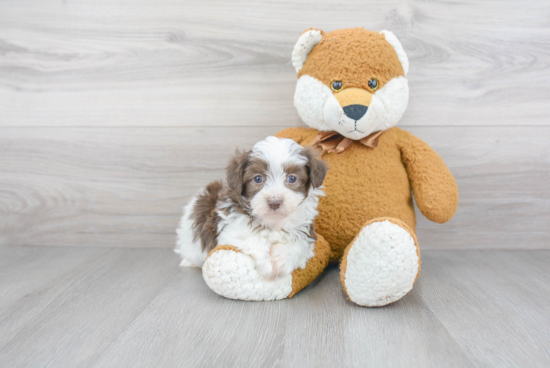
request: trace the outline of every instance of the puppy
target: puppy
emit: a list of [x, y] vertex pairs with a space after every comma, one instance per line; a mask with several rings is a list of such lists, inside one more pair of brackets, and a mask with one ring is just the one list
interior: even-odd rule
[[306, 262], [314, 255], [313, 251], [316, 237], [313, 227], [313, 222], [318, 213], [317, 208], [319, 197], [325, 193], [320, 189], [328, 169], [324, 161], [318, 158], [315, 152], [308, 148], [304, 149], [292, 140], [269, 137], [264, 140], [256, 143], [251, 151], [241, 153], [237, 152], [227, 168], [226, 180], [212, 182], [199, 192], [184, 208], [184, 213], [177, 231], [178, 237], [175, 251], [182, 256], [181, 266], [193, 266], [202, 267], [207, 254], [218, 245], [232, 245], [255, 260], [258, 271], [265, 279], [270, 280], [288, 275], [298, 268], [305, 268]]

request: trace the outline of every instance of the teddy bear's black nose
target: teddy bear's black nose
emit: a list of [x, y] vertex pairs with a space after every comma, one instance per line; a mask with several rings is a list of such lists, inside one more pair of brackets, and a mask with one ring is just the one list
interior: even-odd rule
[[350, 105], [343, 107], [343, 109], [344, 113], [350, 118], [354, 120], [358, 120], [362, 118], [368, 110], [368, 106], [366, 106], [358, 104], [352, 104], [354, 105]]

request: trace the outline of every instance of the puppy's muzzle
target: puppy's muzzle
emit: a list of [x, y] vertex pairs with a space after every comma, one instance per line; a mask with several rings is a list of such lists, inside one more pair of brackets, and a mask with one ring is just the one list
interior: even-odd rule
[[282, 203], [282, 200], [280, 199], [271, 199], [267, 201], [269, 206], [272, 210], [276, 210], [279, 209]]

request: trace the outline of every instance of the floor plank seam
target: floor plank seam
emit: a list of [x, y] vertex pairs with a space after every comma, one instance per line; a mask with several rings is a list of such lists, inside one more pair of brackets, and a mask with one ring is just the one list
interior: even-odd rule
[[[47, 285], [52, 284], [56, 284], [58, 280], [62, 280], [66, 278], [66, 275], [70, 274], [81, 267], [84, 263], [95, 260], [113, 251], [113, 249], [105, 248], [105, 251], [96, 254], [90, 257], [84, 259], [73, 267], [60, 274], [53, 279], [30, 290], [21, 297], [14, 300], [0, 309], [1, 310], [8, 308], [13, 305], [25, 298], [27, 295], [35, 293], [40, 289]], [[26, 319], [21, 321], [21, 324], [23, 324], [34, 317], [34, 315], [29, 317]], [[49, 303], [40, 308], [42, 309], [38, 311], [35, 314], [35, 315], [39, 314]], [[4, 344], [0, 349], [4, 348], [8, 344]], [[57, 248], [56, 246], [51, 248]], [[0, 323], [4, 321], [0, 320]], [[41, 247], [35, 247], [38, 248], [43, 248]]]
[[462, 345], [451, 332], [438, 316], [436, 312], [431, 308], [429, 304], [420, 293], [421, 300], [422, 298], [422, 303], [426, 306], [432, 315], [438, 322], [438, 323], [447, 333], [450, 338], [454, 341], [456, 345], [460, 350], [466, 358], [470, 362], [472, 367], [477, 367], [477, 366], [471, 359], [471, 358], [467, 352], [463, 349]]
[[[43, 310], [50, 306], [54, 302], [58, 302], [58, 296], [64, 294], [70, 289], [74, 282], [81, 281], [76, 278], [62, 289], [57, 292], [43, 305], [39, 309], [18, 322], [17, 326], [11, 328], [13, 329], [11, 330], [18, 331], [12, 339], [4, 343], [4, 345], [0, 346], [0, 352], [5, 352], [16, 343], [20, 332], [19, 330], [26, 324], [32, 324], [39, 320]], [[55, 285], [59, 284], [59, 280], [64, 280], [66, 276], [78, 270], [86, 262], [93, 261], [112, 252], [112, 249], [107, 249], [107, 251], [99, 253], [89, 258], [63, 273], [54, 279], [51, 280], [47, 283], [27, 293], [22, 297], [11, 302], [9, 306], [12, 306], [23, 300], [26, 296], [35, 292], [40, 288], [42, 288], [46, 285]]]
[[134, 315], [124, 326], [120, 328], [113, 334], [113, 338], [109, 342], [109, 344], [104, 344], [107, 348], [102, 349], [101, 353], [100, 353], [85, 365], [91, 368], [92, 367], [99, 367], [98, 363], [108, 350], [108, 346], [112, 346], [120, 337], [121, 335], [131, 327], [134, 322], [147, 308], [155, 299], [178, 274], [180, 270], [179, 271], [179, 266], [173, 273], [171, 277], [167, 278], [165, 282], [161, 285], [153, 292], [152, 291], [146, 301], [144, 301], [142, 307], [137, 310]]

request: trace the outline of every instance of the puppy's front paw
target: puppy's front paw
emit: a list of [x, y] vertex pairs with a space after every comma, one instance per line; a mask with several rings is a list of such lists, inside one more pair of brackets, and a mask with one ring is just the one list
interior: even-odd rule
[[290, 275], [294, 269], [293, 265], [291, 261], [291, 256], [290, 251], [286, 245], [280, 244], [276, 244], [271, 247], [270, 254], [271, 262], [273, 270], [275, 277], [284, 277]]
[[261, 258], [255, 258], [257, 271], [262, 277], [269, 281], [273, 281], [276, 277], [277, 275], [273, 265], [270, 258], [268, 257], [263, 257]]

